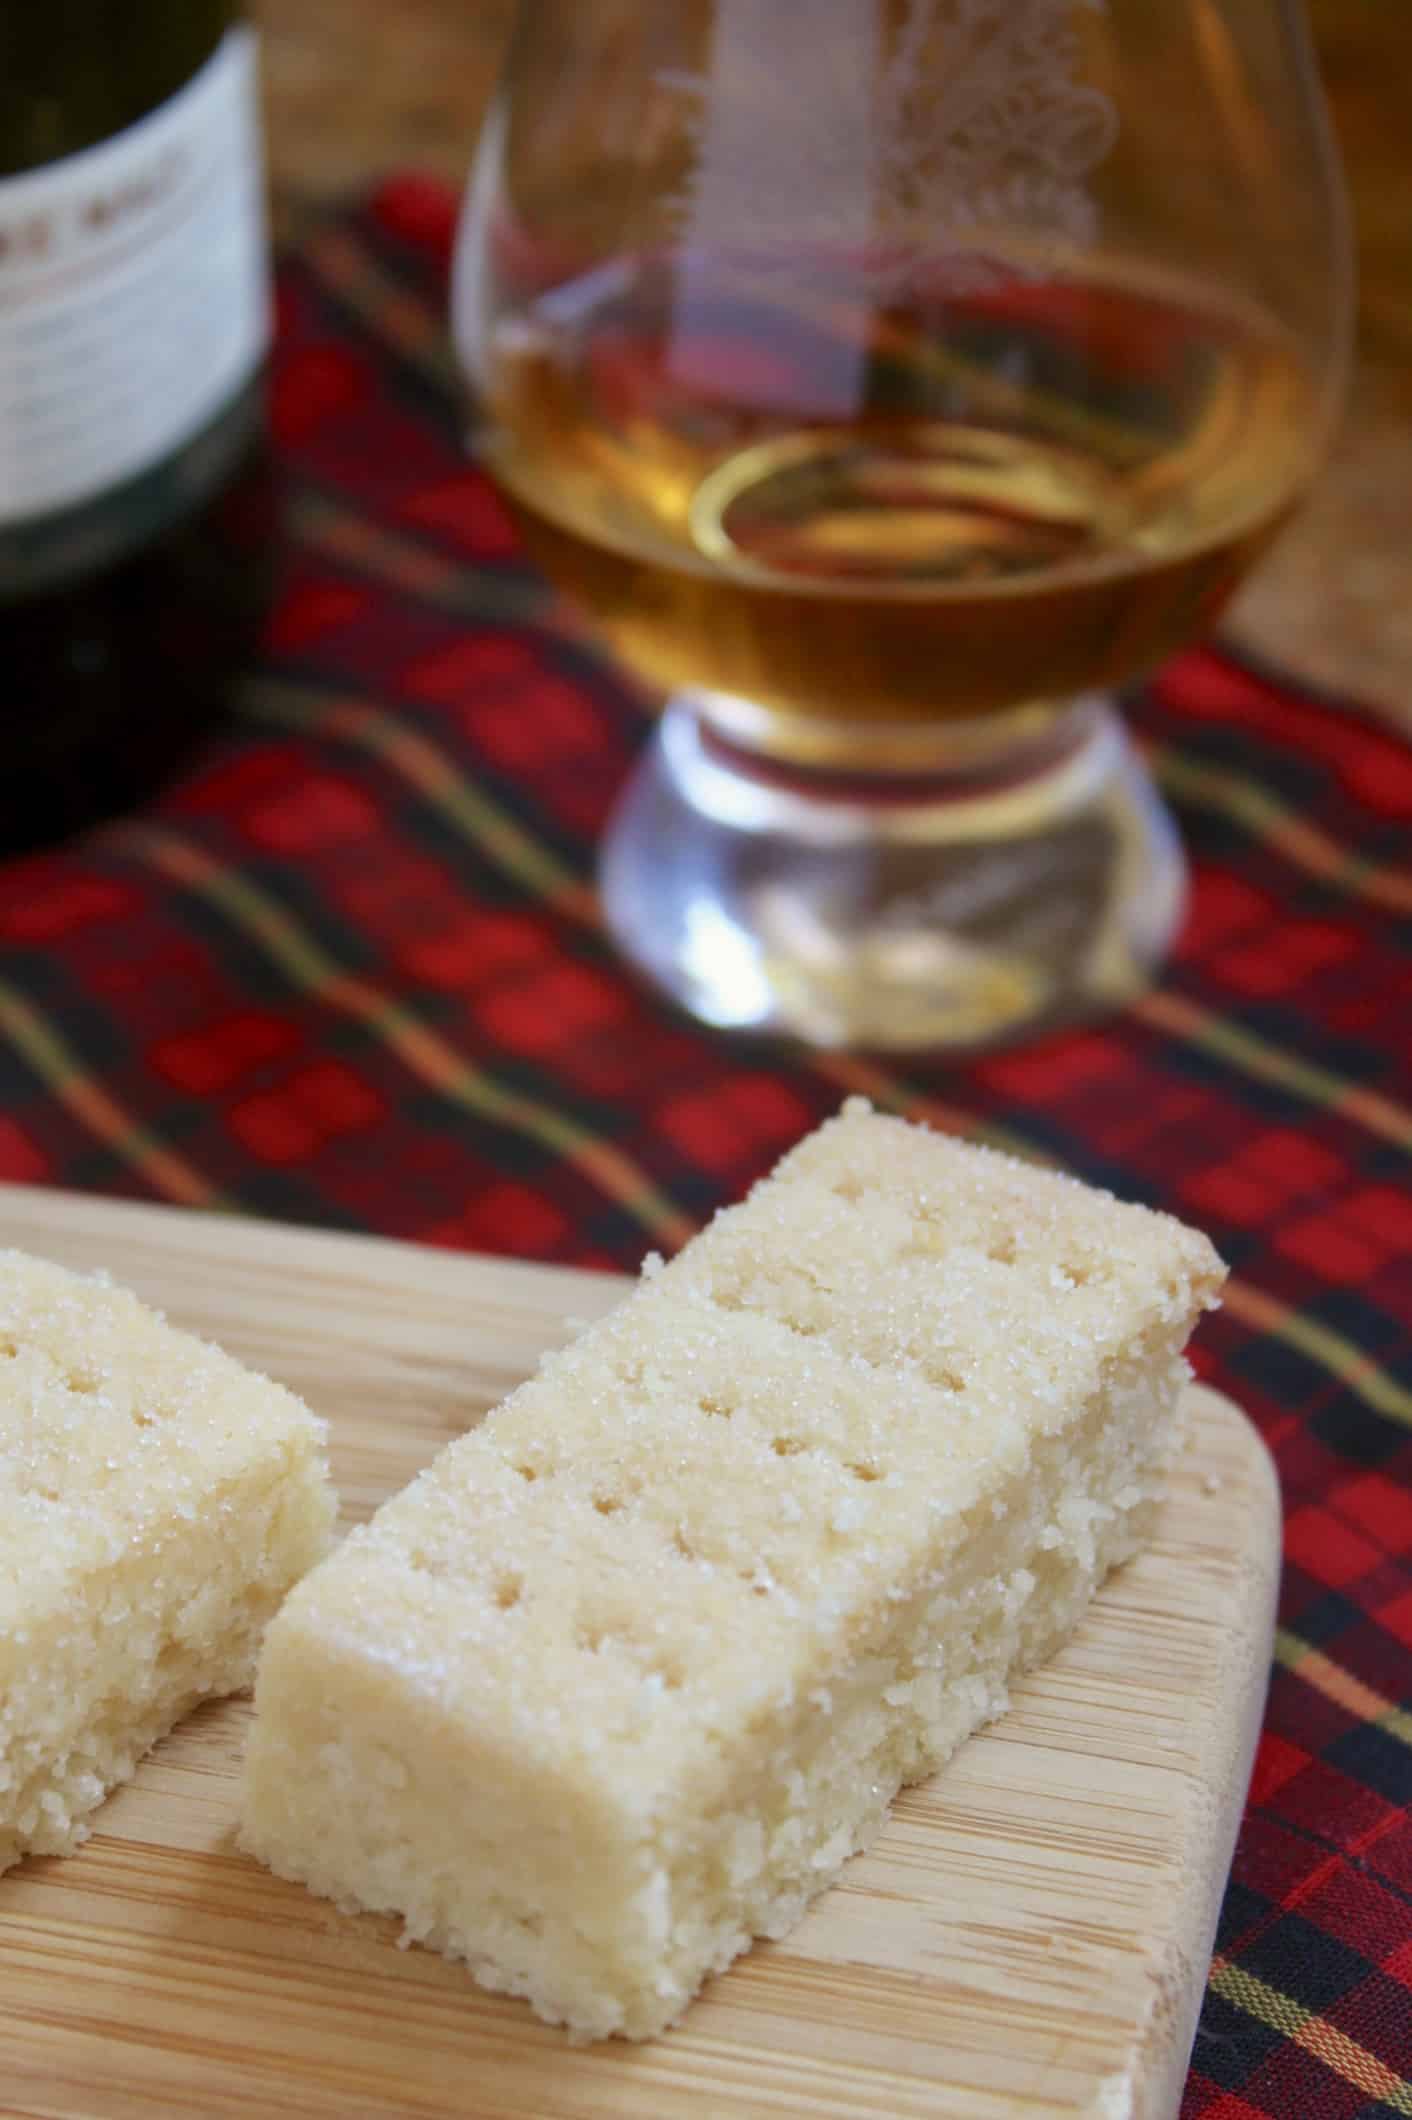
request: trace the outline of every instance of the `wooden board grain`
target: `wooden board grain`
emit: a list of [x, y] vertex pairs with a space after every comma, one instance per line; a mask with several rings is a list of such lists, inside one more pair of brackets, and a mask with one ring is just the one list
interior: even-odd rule
[[[249, 1709], [243, 1701], [209, 1705], [165, 1741], [101, 1813], [95, 1836], [75, 1858], [30, 1861], [0, 1879], [0, 2112], [57, 2120], [378, 2119], [463, 2114], [482, 2120], [734, 2120], [736, 2116], [911, 2120], [1173, 2120], [1263, 1699], [1278, 1560], [1278, 1503], [1271, 1464], [1246, 1420], [1223, 1398], [1194, 1391], [1191, 1428], [1152, 1549], [1113, 1578], [1069, 1649], [1018, 1689], [1013, 1710], [929, 1783], [904, 1792], [882, 1837], [783, 1943], [761, 1946], [708, 1988], [678, 2029], [651, 2045], [574, 2049], [519, 2003], [481, 1993], [461, 1970], [424, 1951], [398, 1949], [394, 1921], [350, 1916], [267, 1874], [233, 1847], [235, 1774]], [[622, 1288], [617, 1280], [210, 1216], [0, 1186], [0, 1239], [78, 1266], [103, 1265], [160, 1307], [301, 1390], [332, 1423], [334, 1468], [350, 1520], [364, 1515]]]

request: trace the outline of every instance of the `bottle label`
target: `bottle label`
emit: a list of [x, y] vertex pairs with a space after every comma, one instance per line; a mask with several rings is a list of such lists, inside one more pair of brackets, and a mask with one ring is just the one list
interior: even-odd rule
[[139, 122], [101, 144], [20, 176], [0, 179], [0, 526], [76, 506], [144, 473], [192, 439], [249, 383], [265, 351], [270, 328], [252, 32], [235, 29], [185, 87]]

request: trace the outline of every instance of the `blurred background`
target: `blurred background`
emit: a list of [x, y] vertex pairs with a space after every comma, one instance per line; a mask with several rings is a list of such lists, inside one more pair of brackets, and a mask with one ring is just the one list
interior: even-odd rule
[[[1361, 277], [1359, 363], [1350, 414], [1332, 462], [1308, 505], [1237, 605], [1230, 625], [1242, 644], [1315, 682], [1346, 690], [1412, 724], [1412, 540], [1406, 524], [1412, 485], [1412, 212], [1408, 208], [1407, 95], [1412, 76], [1412, 7], [1383, 0], [1309, 0], [1319, 53], [1352, 191]], [[253, 0], [252, 12], [264, 33], [266, 115], [275, 186], [285, 197], [328, 198], [348, 194], [389, 168], [423, 170], [459, 188], [514, 10], [512, 0], [340, 0]]]

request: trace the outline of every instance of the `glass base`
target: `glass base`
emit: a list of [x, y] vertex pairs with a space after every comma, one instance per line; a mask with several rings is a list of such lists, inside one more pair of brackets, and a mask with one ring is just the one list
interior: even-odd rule
[[681, 694], [671, 701], [611, 821], [600, 866], [606, 921], [625, 955], [690, 1013], [714, 1026], [784, 1033], [818, 1046], [905, 1050], [980, 1050], [1119, 1007], [1146, 986], [1183, 915], [1186, 873], [1176, 829], [1110, 704], [1085, 698], [1043, 719], [935, 730], [932, 758], [891, 774], [802, 767], [746, 752], [724, 735], [709, 698]]

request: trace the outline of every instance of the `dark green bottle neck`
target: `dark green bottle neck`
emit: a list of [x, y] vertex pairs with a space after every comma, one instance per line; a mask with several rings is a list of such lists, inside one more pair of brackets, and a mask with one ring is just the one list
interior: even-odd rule
[[91, 147], [137, 122], [176, 93], [204, 64], [241, 11], [237, 0], [13, 0], [0, 33], [0, 177], [17, 174]]

